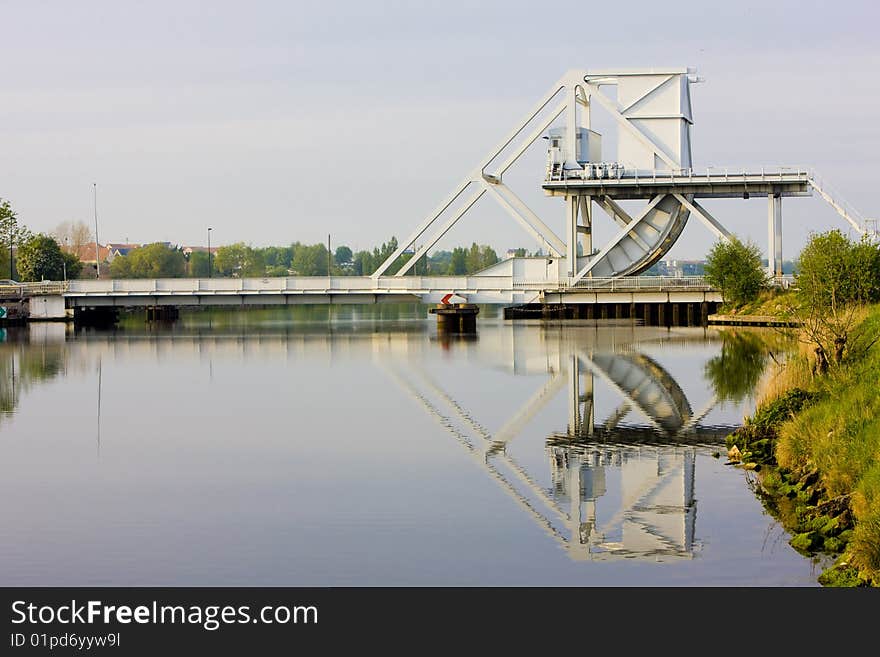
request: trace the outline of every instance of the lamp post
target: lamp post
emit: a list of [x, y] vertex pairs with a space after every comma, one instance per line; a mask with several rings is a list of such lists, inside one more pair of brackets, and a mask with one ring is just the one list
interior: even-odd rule
[[93, 183], [94, 221], [95, 219], [95, 244], [96, 266], [96, 278], [100, 278], [99, 242], [98, 239], [98, 226], [97, 203], [97, 198], [96, 183]]
[[208, 275], [210, 279], [212, 276], [212, 271], [211, 244], [210, 240], [212, 228], [208, 226], [207, 231], [207, 236], [208, 258]]

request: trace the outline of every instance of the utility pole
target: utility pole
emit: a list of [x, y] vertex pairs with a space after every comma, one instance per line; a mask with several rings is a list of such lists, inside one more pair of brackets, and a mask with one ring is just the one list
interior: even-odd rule
[[96, 278], [100, 278], [100, 264], [99, 253], [98, 230], [97, 201], [96, 183], [93, 183], [94, 216], [95, 224], [95, 243], [96, 265]]
[[332, 235], [328, 234], [327, 248], [328, 256], [328, 278], [331, 274], [331, 268], [332, 258], [330, 249], [331, 247], [331, 236]]
[[212, 228], [208, 226], [207, 231], [207, 236], [208, 258], [208, 270], [209, 268], [208, 275], [210, 279], [212, 276], [212, 267], [211, 248], [211, 244], [210, 240]]

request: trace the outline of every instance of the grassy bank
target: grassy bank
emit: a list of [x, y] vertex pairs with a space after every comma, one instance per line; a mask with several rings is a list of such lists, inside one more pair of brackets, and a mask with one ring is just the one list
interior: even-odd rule
[[741, 315], [774, 316], [782, 316], [792, 304], [796, 303], [794, 291], [774, 289], [764, 289], [754, 300], [739, 304], [728, 302], [722, 305], [718, 310], [718, 314]]
[[[825, 585], [880, 585], [880, 343], [820, 376], [814, 374], [806, 352], [792, 357], [776, 368], [766, 385], [756, 413], [746, 421], [744, 427], [728, 437], [730, 460], [757, 472], [756, 489], [763, 502], [793, 536], [791, 545], [807, 555], [822, 552], [839, 555], [835, 565], [818, 578]], [[861, 330], [880, 335], [880, 306], [872, 306], [863, 320]], [[764, 299], [763, 304], [773, 303], [773, 299]]]

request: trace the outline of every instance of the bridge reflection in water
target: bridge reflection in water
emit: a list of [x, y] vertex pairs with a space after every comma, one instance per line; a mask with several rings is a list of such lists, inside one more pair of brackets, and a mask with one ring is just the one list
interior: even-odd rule
[[[625, 558], [665, 561], [692, 558], [699, 545], [695, 540], [696, 504], [694, 493], [697, 448], [719, 442], [734, 426], [704, 427], [700, 422], [719, 402], [714, 396], [695, 412], [678, 383], [660, 364], [631, 344], [619, 350], [588, 351], [576, 348], [557, 355], [556, 362], [547, 366], [548, 379], [500, 430], [490, 433], [422, 368], [385, 366], [391, 377], [437, 420], [516, 504], [575, 560], [603, 560]], [[545, 448], [550, 470], [550, 487], [543, 486], [515, 460], [508, 448], [525, 424], [565, 389], [567, 393], [568, 421], [566, 429], [549, 435]], [[596, 386], [607, 386], [619, 399], [619, 403], [597, 422]]]
[[[77, 350], [78, 369], [96, 366], [98, 423], [100, 427], [101, 358], [124, 359], [132, 354], [155, 353], [156, 358], [182, 357], [187, 351], [211, 363], [212, 354], [239, 353], [243, 359], [258, 353], [282, 359], [306, 354], [320, 358], [369, 353], [371, 359], [447, 432], [520, 509], [575, 560], [641, 559], [664, 562], [692, 558], [700, 544], [695, 538], [696, 523], [695, 472], [698, 450], [720, 442], [735, 426], [705, 426], [703, 420], [719, 402], [714, 395], [695, 411], [680, 385], [664, 367], [644, 352], [657, 345], [702, 346], [721, 344], [716, 332], [690, 329], [670, 333], [645, 327], [622, 327], [585, 334], [576, 329], [554, 331], [508, 324], [482, 333], [490, 337], [460, 344], [465, 360], [475, 357], [481, 366], [500, 367], [508, 374], [544, 377], [542, 384], [496, 431], [490, 431], [427, 371], [438, 347], [421, 332], [375, 333], [307, 331], [242, 335], [214, 330], [148, 335], [130, 334], [88, 335], [67, 343], [62, 326], [58, 335], [38, 335], [31, 326], [29, 343], [41, 345], [41, 363], [48, 348], [65, 362], [69, 350]], [[545, 438], [544, 448], [548, 471], [532, 473], [515, 459], [510, 446], [534, 417], [565, 393], [568, 419], [559, 418], [559, 429]], [[765, 364], [762, 348], [744, 343], [734, 334], [722, 338], [729, 366], [750, 365], [753, 384]], [[722, 366], [725, 359], [718, 355], [714, 360], [714, 376], [724, 380], [725, 391], [714, 378], [709, 387], [728, 400], [737, 397], [732, 375]], [[9, 363], [16, 363], [12, 345], [4, 345]], [[18, 371], [22, 371], [25, 350], [20, 351]], [[743, 346], [748, 354], [730, 351]], [[67, 366], [51, 367], [54, 374]], [[9, 380], [24, 383], [20, 375]], [[608, 407], [598, 409], [597, 399]]]

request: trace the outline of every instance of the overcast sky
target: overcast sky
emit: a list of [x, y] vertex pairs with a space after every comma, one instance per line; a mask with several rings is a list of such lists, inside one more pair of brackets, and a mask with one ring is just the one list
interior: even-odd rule
[[[0, 0], [0, 196], [10, 201], [29, 228], [47, 232], [63, 220], [92, 220], [92, 183], [97, 183], [100, 240], [203, 244], [210, 225], [214, 244], [244, 241], [259, 245], [332, 240], [360, 249], [409, 232], [568, 68], [696, 67], [707, 82], [692, 87], [694, 166], [797, 164], [812, 166], [866, 216], [880, 216], [876, 194], [880, 146], [880, 51], [877, 38], [880, 10], [875, 2], [559, 2], [337, 2], [152, 0], [148, 2]], [[441, 245], [487, 241], [499, 250], [532, 244], [528, 235], [485, 200]], [[795, 255], [810, 231], [848, 225], [816, 197], [784, 201], [785, 258]], [[511, 185], [562, 235], [562, 201], [542, 197], [543, 140], [511, 178]], [[706, 202], [729, 229], [766, 246], [766, 200]], [[701, 224], [692, 220], [672, 256], [702, 258], [713, 239]]]

